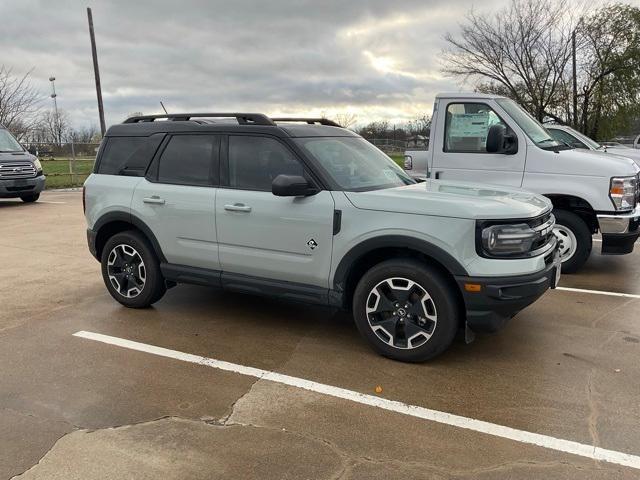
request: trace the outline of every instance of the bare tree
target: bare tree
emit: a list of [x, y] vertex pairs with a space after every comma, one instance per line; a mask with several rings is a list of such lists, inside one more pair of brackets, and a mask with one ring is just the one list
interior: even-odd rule
[[549, 116], [563, 122], [556, 114], [558, 104], [562, 98], [563, 82], [568, 63], [571, 57], [571, 36], [575, 22], [561, 1], [551, 0], [512, 0], [508, 7], [492, 15], [476, 14], [473, 10], [469, 13], [459, 35], [455, 36], [449, 33], [444, 37], [451, 47], [445, 51], [445, 73], [477, 81], [478, 90], [506, 94], [524, 106], [540, 121]]
[[22, 76], [15, 76], [11, 69], [0, 64], [0, 123], [16, 134], [19, 139], [23, 137], [36, 121], [36, 117], [41, 99], [40, 95], [36, 89], [30, 84], [30, 78], [31, 70]]
[[47, 110], [42, 112], [38, 119], [37, 127], [45, 141], [60, 145], [67, 140], [71, 130], [68, 114], [63, 110], [58, 110], [57, 115], [55, 111]]
[[346, 112], [344, 113], [339, 113], [335, 115], [335, 121], [343, 127], [345, 128], [349, 128], [355, 125], [358, 117], [355, 113]]
[[95, 124], [91, 124], [78, 129], [70, 129], [68, 136], [73, 142], [78, 143], [94, 143], [99, 133], [98, 129]]

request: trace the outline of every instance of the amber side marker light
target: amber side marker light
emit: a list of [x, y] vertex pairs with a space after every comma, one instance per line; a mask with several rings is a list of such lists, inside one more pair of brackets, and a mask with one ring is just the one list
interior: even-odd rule
[[479, 292], [482, 290], [482, 286], [479, 284], [466, 283], [464, 286], [465, 289], [466, 290], [464, 291], [476, 293], [474, 292]]

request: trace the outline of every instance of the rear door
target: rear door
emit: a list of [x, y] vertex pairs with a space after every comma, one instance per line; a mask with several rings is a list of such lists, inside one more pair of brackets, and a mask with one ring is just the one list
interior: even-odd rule
[[265, 136], [229, 135], [228, 142], [228, 154], [223, 161], [222, 187], [217, 191], [216, 214], [220, 259], [224, 280], [227, 273], [272, 280], [277, 280], [327, 288], [331, 260], [333, 229], [334, 201], [330, 191], [322, 191], [309, 197], [277, 197], [271, 193], [272, 180], [279, 174], [299, 175], [308, 176], [304, 166], [291, 149], [275, 137]]
[[167, 138], [155, 158], [145, 178], [139, 183], [134, 192], [132, 204], [132, 213], [144, 221], [154, 233], [168, 262], [172, 264], [219, 270], [220, 266], [218, 255], [215, 220], [215, 196], [218, 183], [220, 136], [208, 134], [176, 134]]
[[524, 173], [526, 154], [526, 140], [519, 138], [517, 153], [510, 155], [486, 152], [486, 141], [489, 128], [496, 124], [504, 124], [509, 132], [517, 135], [491, 106], [481, 101], [451, 100], [453, 101], [443, 101], [439, 108], [437, 123], [438, 142], [431, 147], [438, 150], [433, 150], [433, 171], [430, 177], [440, 179], [465, 181], [521, 187]]

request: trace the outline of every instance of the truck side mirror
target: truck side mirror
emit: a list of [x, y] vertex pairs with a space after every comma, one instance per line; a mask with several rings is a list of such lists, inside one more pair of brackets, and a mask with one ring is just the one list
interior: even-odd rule
[[486, 149], [488, 153], [511, 154], [517, 153], [517, 137], [513, 134], [507, 133], [507, 130], [505, 126], [501, 124], [498, 124], [491, 126], [488, 132], [486, 143]]

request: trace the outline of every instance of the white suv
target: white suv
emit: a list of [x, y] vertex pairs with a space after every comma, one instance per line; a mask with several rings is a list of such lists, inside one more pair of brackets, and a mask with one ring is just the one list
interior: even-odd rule
[[167, 288], [181, 282], [218, 287], [229, 290], [352, 309], [358, 330], [379, 353], [403, 361], [422, 361], [443, 352], [460, 329], [471, 339], [474, 331], [494, 331], [557, 283], [559, 266], [551, 202], [539, 195], [472, 184], [438, 182], [416, 183], [387, 156], [356, 134], [324, 119], [272, 119], [260, 114], [213, 114], [134, 117], [109, 129], [98, 154], [94, 173], [86, 180], [84, 193], [89, 249], [101, 263], [105, 285], [114, 298], [127, 307], [145, 307], [161, 299]]

